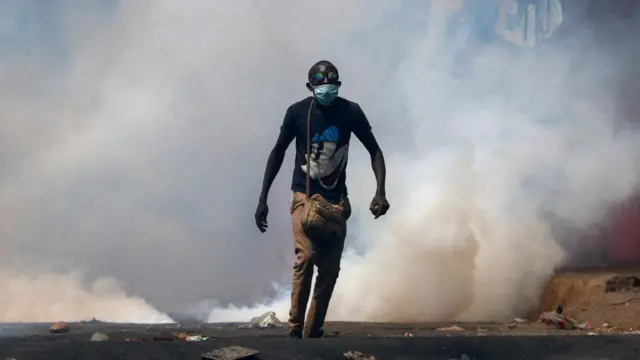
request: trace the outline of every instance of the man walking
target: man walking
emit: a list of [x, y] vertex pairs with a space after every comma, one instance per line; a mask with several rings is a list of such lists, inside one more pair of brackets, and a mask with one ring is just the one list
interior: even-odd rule
[[[286, 150], [292, 141], [296, 139], [296, 154], [292, 185], [293, 196], [291, 211], [294, 239], [294, 250], [296, 257], [293, 276], [289, 325], [291, 338], [307, 338], [322, 337], [324, 321], [339, 272], [346, 234], [346, 222], [351, 213], [346, 184], [346, 171], [350, 138], [352, 133], [360, 140], [369, 153], [378, 188], [370, 205], [370, 212], [377, 218], [386, 214], [389, 208], [385, 192], [385, 162], [380, 148], [364, 113], [358, 104], [337, 96], [341, 85], [337, 68], [330, 61], [320, 61], [312, 66], [308, 74], [307, 88], [313, 95], [291, 105], [287, 110], [275, 145], [268, 158], [261, 192], [255, 215], [256, 225], [262, 233], [266, 232], [268, 210], [267, 201], [269, 190], [283, 162]], [[314, 265], [319, 267], [308, 316], [305, 322], [305, 313], [311, 290]]]

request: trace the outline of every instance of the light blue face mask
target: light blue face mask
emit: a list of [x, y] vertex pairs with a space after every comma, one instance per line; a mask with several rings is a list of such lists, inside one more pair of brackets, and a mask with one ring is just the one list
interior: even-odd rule
[[320, 85], [313, 88], [313, 90], [316, 100], [322, 105], [326, 106], [330, 104], [338, 95], [339, 91], [339, 87], [334, 84], [323, 84], [325, 85]]

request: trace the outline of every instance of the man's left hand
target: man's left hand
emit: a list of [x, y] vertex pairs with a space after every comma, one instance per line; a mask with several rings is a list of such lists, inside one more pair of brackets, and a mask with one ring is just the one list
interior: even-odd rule
[[373, 199], [370, 206], [370, 210], [374, 217], [376, 219], [386, 214], [390, 207], [390, 206], [385, 196], [381, 195], [376, 195]]

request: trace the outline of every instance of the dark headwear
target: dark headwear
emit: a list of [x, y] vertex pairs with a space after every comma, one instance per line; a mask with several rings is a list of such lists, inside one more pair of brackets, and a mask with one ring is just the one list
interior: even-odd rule
[[317, 86], [326, 83], [332, 83], [340, 86], [339, 75], [337, 68], [334, 64], [327, 60], [321, 60], [314, 64], [309, 70], [308, 75], [308, 79], [307, 88], [312, 91], [313, 86]]

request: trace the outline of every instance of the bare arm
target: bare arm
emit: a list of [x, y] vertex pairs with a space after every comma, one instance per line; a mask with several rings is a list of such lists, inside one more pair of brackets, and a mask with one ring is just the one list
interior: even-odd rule
[[372, 168], [375, 176], [377, 185], [376, 192], [376, 196], [386, 197], [386, 190], [385, 186], [386, 176], [386, 167], [384, 157], [372, 130], [371, 126], [366, 116], [360, 106], [354, 103], [354, 116], [352, 126], [352, 131], [364, 146], [370, 155]]
[[291, 142], [295, 139], [295, 133], [288, 122], [289, 114], [285, 115], [285, 120], [282, 127], [274, 148], [270, 152], [267, 162], [263, 180], [262, 187], [259, 199], [259, 203], [266, 203], [271, 186], [277, 175], [282, 165], [286, 151]]
[[376, 180], [377, 185], [376, 190], [376, 195], [386, 197], [386, 190], [385, 186], [386, 176], [386, 167], [383, 154], [371, 129], [365, 131], [355, 132], [356, 136], [368, 151], [371, 158], [371, 164]]

